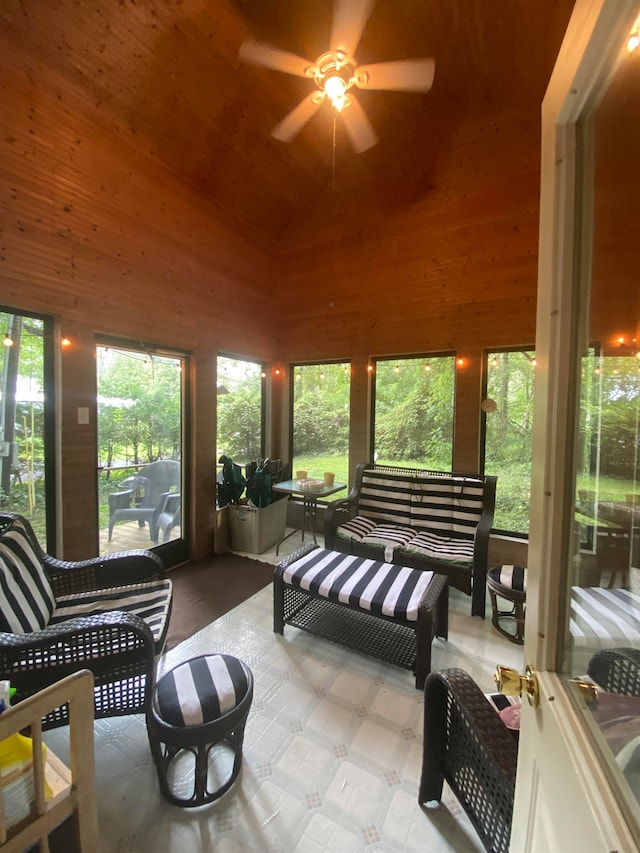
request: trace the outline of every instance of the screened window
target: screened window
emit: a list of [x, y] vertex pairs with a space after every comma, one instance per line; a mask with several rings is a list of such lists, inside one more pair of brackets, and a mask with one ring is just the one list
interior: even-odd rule
[[[292, 371], [293, 393], [292, 431], [293, 473], [304, 469], [310, 478], [322, 478], [325, 472], [334, 472], [336, 481], [349, 483], [348, 461], [350, 406], [350, 363], [294, 364]], [[338, 493], [336, 499], [345, 496]]]
[[263, 368], [261, 364], [254, 361], [220, 355], [217, 360], [217, 442], [216, 459], [225, 454], [240, 466], [263, 457], [264, 450], [263, 429]]
[[53, 511], [53, 427], [52, 394], [45, 395], [45, 388], [52, 383], [52, 321], [47, 318], [0, 310], [0, 335], [4, 344], [0, 349], [0, 505], [3, 509], [19, 513], [29, 519], [40, 541], [50, 553], [54, 553], [54, 524], [47, 525], [47, 515]]
[[452, 466], [455, 393], [455, 359], [452, 354], [378, 360], [375, 364], [373, 435], [374, 460], [380, 464], [427, 468], [450, 471]]
[[535, 365], [535, 354], [531, 349], [487, 352], [486, 372], [487, 384], [486, 397], [482, 405], [485, 421], [485, 473], [498, 476], [493, 529], [528, 536], [529, 524], [532, 439], [533, 396]]

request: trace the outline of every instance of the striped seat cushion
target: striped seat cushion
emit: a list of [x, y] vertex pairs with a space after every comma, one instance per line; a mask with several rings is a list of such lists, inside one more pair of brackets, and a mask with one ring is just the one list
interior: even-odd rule
[[375, 526], [373, 530], [362, 538], [361, 543], [364, 545], [371, 545], [379, 547], [384, 550], [384, 557], [386, 561], [392, 561], [395, 550], [404, 546], [413, 539], [415, 535], [415, 531], [408, 528], [392, 524], [381, 524]]
[[422, 531], [414, 536], [407, 544], [404, 549], [408, 555], [415, 555], [443, 562], [471, 563], [473, 559], [474, 547], [474, 540], [448, 536], [444, 536], [428, 531]]
[[[573, 650], [573, 664], [580, 663], [582, 672], [587, 667], [585, 662], [596, 650], [619, 647], [637, 647], [640, 643], [640, 597], [637, 593], [621, 589], [607, 589], [596, 587], [585, 588], [572, 586], [570, 613], [570, 631]], [[587, 657], [578, 655], [581, 650], [587, 651]]]
[[484, 495], [484, 481], [474, 478], [426, 473], [418, 475], [413, 484], [410, 514], [411, 526], [438, 532], [442, 535], [453, 534], [468, 538], [473, 536], [482, 516]]
[[492, 581], [506, 588], [522, 592], [526, 592], [527, 580], [527, 568], [513, 565], [502, 565], [491, 568], [488, 574]]
[[346, 540], [359, 542], [367, 535], [373, 531], [376, 526], [376, 522], [371, 519], [358, 515], [344, 524], [339, 526], [336, 531], [336, 535], [340, 538]]
[[401, 474], [378, 470], [376, 471], [364, 471], [362, 479], [359, 500], [359, 510], [360, 514], [379, 523], [389, 523], [408, 526], [410, 524], [411, 508], [412, 480]]
[[218, 719], [235, 708], [247, 694], [250, 681], [249, 671], [243, 662], [228, 654], [215, 654], [197, 657], [178, 665], [160, 679], [155, 690], [153, 701], [158, 716], [168, 724], [178, 727], [189, 727], [202, 725]]
[[57, 600], [55, 609], [51, 618], [51, 624], [57, 624], [76, 617], [87, 616], [113, 611], [123, 611], [139, 616], [150, 628], [155, 642], [158, 642], [163, 635], [171, 604], [172, 584], [167, 578], [154, 581], [62, 596]]
[[433, 577], [433, 572], [417, 570], [319, 548], [301, 557], [285, 569], [282, 576], [284, 583], [310, 592], [328, 599], [355, 607], [372, 613], [417, 622], [419, 605]]
[[11, 633], [22, 634], [40, 630], [47, 626], [54, 611], [55, 601], [52, 589], [41, 562], [34, 550], [22, 522], [15, 520], [0, 535], [0, 630]]

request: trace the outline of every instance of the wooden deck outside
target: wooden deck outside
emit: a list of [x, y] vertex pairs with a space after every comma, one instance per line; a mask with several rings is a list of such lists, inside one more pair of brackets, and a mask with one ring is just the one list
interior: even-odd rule
[[[136, 521], [117, 523], [113, 529], [112, 542], [108, 542], [108, 527], [102, 528], [99, 535], [100, 556], [118, 551], [142, 548], [149, 549], [154, 545], [149, 534], [149, 528], [147, 524], [141, 528]], [[179, 538], [180, 531], [178, 526], [171, 531], [170, 541]]]

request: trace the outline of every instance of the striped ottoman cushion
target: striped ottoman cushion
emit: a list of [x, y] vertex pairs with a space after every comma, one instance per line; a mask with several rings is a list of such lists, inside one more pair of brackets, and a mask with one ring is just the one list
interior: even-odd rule
[[149, 582], [62, 596], [58, 598], [50, 623], [55, 624], [77, 617], [86, 616], [113, 611], [123, 611], [140, 616], [150, 629], [155, 642], [159, 641], [163, 634], [170, 609], [171, 601], [172, 583], [167, 578]]
[[235, 708], [246, 695], [249, 688], [248, 669], [239, 659], [226, 654], [217, 654], [197, 657], [177, 666], [159, 680], [154, 696], [154, 705], [158, 716], [168, 724], [178, 727], [198, 726], [214, 721]]
[[491, 568], [488, 574], [493, 582], [506, 588], [522, 592], [526, 592], [526, 584], [527, 568], [513, 565], [502, 565]]
[[433, 572], [412, 569], [351, 555], [347, 555], [318, 547], [297, 560], [285, 569], [282, 576], [285, 584], [298, 587], [319, 596], [381, 615], [417, 622], [419, 604], [433, 577]]

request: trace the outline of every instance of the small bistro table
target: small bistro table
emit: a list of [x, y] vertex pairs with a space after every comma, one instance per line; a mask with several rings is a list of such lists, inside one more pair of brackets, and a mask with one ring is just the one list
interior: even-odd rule
[[313, 542], [317, 545], [315, 526], [318, 500], [347, 488], [347, 483], [337, 482], [330, 486], [324, 484], [313, 490], [303, 488], [304, 480], [289, 480], [273, 483], [272, 490], [291, 495], [303, 495], [303, 517], [302, 526], [283, 537], [278, 543], [276, 549], [276, 555], [278, 554], [280, 545], [287, 539], [296, 533], [301, 532], [301, 541], [303, 542], [308, 520], [310, 534], [313, 538]]

